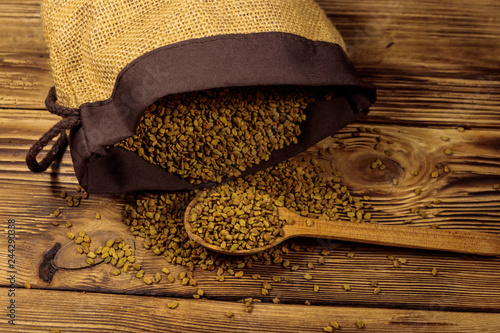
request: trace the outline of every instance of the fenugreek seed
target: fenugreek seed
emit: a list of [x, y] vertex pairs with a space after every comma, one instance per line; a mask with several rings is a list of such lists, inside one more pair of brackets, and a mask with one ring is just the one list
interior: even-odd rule
[[314, 285], [313, 288], [314, 293], [315, 292], [319, 292], [320, 288], [319, 285]]
[[312, 280], [313, 278], [310, 274], [306, 273], [304, 276], [305, 279], [308, 280]]
[[116, 276], [121, 274], [121, 273], [120, 269], [114, 269], [112, 272], [112, 274]]
[[398, 260], [394, 260], [393, 262], [393, 266], [396, 267], [400, 267], [400, 262]]
[[111, 248], [114, 244], [115, 243], [114, 240], [108, 240], [106, 243], [106, 247]]
[[498, 190], [500, 189], [500, 184], [494, 184], [493, 187], [493, 189]]
[[62, 190], [60, 194], [60, 196], [63, 200], [64, 199], [68, 196], [67, 195], [66, 191]]
[[415, 195], [420, 195], [422, 190], [421, 187], [418, 187], [417, 189], [416, 187], [414, 191]]
[[322, 329], [326, 332], [333, 332], [333, 327], [331, 326], [327, 326]]
[[145, 284], [150, 285], [153, 283], [152, 279], [148, 277], [144, 277], [143, 280]]
[[30, 283], [29, 282], [25, 282], [24, 285], [25, 288], [27, 289], [31, 289], [32, 287]]
[[173, 309], [177, 308], [179, 305], [180, 304], [176, 301], [173, 301], [167, 304], [167, 306], [168, 308]]
[[436, 171], [431, 173], [431, 178], [438, 178], [439, 176], [439, 172]]
[[290, 269], [293, 271], [294, 271], [298, 270], [300, 266], [298, 265], [292, 265]]
[[356, 322], [356, 326], [360, 329], [364, 328], [365, 326], [366, 325], [362, 322], [364, 321], [359, 320]]
[[350, 251], [345, 255], [349, 258], [351, 258], [355, 257], [355, 253], [354, 251]]
[[125, 263], [122, 268], [123, 272], [128, 272], [129, 268], [129, 263]]
[[67, 236], [70, 240], [72, 240], [76, 237], [75, 236], [73, 233], [69, 232], [68, 231]]
[[254, 274], [251, 276], [253, 277], [251, 278], [256, 280], [261, 278], [261, 275], [259, 274]]
[[335, 329], [340, 329], [340, 325], [335, 321], [331, 321], [333, 322], [330, 322], [330, 326], [331, 326]]
[[311, 305], [310, 301], [307, 300], [303, 303], [306, 305]]
[[185, 286], [188, 285], [189, 285], [190, 279], [191, 278], [186, 278], [188, 277], [184, 278], [181, 280], [181, 284]]
[[167, 277], [167, 279], [170, 283], [174, 283], [175, 281], [175, 277], [171, 274], [170, 273]]
[[308, 227], [312, 227], [314, 225], [314, 221], [311, 219], [306, 219], [306, 226]]
[[72, 226], [71, 222], [67, 221], [66, 223], [66, 227], [69, 228], [71, 228], [73, 225]]
[[275, 304], [276, 304], [280, 303], [280, 299], [279, 298], [275, 298], [271, 301]]
[[398, 185], [398, 179], [393, 179], [392, 181], [393, 185], [396, 185], [394, 186]]
[[269, 295], [269, 291], [267, 289], [263, 288], [261, 291], [262, 295], [266, 296]]
[[445, 136], [441, 136], [441, 138], [440, 136], [441, 140], [445, 141], [449, 141], [451, 139], [449, 137]]
[[437, 268], [433, 268], [431, 272], [431, 273], [433, 276], [437, 276], [438, 275], [438, 271]]
[[453, 153], [453, 151], [452, 150], [448, 148], [449, 149], [445, 149], [444, 152], [444, 154], [448, 155], [452, 155]]
[[100, 220], [101, 218], [101, 217], [100, 213], [95, 213], [95, 219]]
[[270, 285], [269, 282], [265, 281], [264, 281], [263, 282], [263, 288], [266, 289], [272, 289], [271, 283]]
[[374, 287], [373, 293], [375, 294], [379, 294], [381, 292], [381, 288], [377, 287], [375, 289]]
[[402, 264], [407, 264], [407, 262], [408, 262], [406, 258], [398, 258], [398, 261]]
[[235, 314], [231, 311], [227, 311], [225, 315], [226, 315], [227, 318], [232, 318], [234, 315]]
[[243, 277], [244, 273], [243, 271], [239, 271], [234, 274], [234, 275], [236, 278], [240, 278]]
[[95, 253], [91, 252], [90, 251], [87, 255], [88, 257], [93, 259], [97, 257], [96, 256]]
[[52, 225], [56, 227], [59, 226], [59, 222], [57, 221], [52, 221], [52, 223], [51, 221]]
[[343, 289], [346, 291], [351, 291], [352, 290], [349, 284], [343, 284]]
[[458, 126], [457, 131], [462, 132], [466, 131], [465, 130], [463, 127], [459, 127]]
[[160, 270], [165, 274], [168, 275], [170, 274], [170, 270], [166, 267], [164, 267]]
[[126, 258], [128, 262], [133, 263], [136, 261], [135, 257], [131, 256], [129, 256]]
[[61, 210], [60, 209], [56, 209], [53, 213], [54, 217], [58, 217], [61, 213]]
[[386, 150], [385, 153], [387, 156], [392, 156], [393, 154], [392, 150]]
[[370, 285], [374, 287], [378, 286], [378, 282], [376, 281], [372, 281], [371, 280]]
[[143, 278], [144, 274], [144, 270], [140, 270], [136, 273], [136, 277], [140, 279], [141, 278]]
[[59, 329], [51, 329], [51, 333], [61, 333]]
[[314, 269], [315, 267], [313, 263], [312, 262], [308, 262], [308, 264], [307, 264], [309, 269]]

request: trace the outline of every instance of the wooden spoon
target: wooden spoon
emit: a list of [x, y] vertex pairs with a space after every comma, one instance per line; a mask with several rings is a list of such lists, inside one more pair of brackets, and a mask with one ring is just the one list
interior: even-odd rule
[[490, 256], [500, 255], [500, 235], [487, 233], [464, 231], [386, 225], [366, 223], [343, 222], [312, 219], [315, 223], [310, 228], [306, 224], [306, 218], [296, 214], [283, 207], [278, 208], [279, 216], [289, 217], [294, 220], [294, 224], [288, 224], [283, 227], [284, 237], [277, 237], [272, 244], [248, 250], [228, 251], [207, 242], [199, 236], [193, 233], [191, 224], [187, 220], [193, 206], [198, 202], [195, 198], [188, 206], [184, 215], [184, 224], [190, 239], [213, 251], [229, 255], [251, 255], [271, 248], [292, 237], [303, 237], [322, 238], [379, 245], [463, 253]]

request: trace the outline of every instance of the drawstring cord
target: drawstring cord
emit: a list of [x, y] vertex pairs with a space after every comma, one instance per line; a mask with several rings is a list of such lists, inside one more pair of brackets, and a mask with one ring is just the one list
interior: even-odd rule
[[[56, 104], [57, 99], [55, 87], [52, 87], [49, 92], [45, 102], [48, 111], [64, 118], [55, 125], [40, 138], [29, 150], [26, 157], [26, 163], [28, 167], [32, 172], [37, 173], [44, 172], [50, 166], [57, 156], [61, 156], [67, 147], [69, 142], [66, 130], [69, 130], [77, 126], [81, 125], [81, 118], [79, 109], [66, 107]], [[37, 156], [49, 142], [59, 135], [59, 137], [48, 152], [41, 162], [37, 162]]]

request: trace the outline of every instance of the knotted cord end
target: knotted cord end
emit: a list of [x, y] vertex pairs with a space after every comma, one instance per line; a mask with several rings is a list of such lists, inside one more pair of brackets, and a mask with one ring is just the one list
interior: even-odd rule
[[[69, 142], [66, 130], [69, 130], [77, 126], [81, 125], [81, 120], [80, 113], [78, 109], [66, 107], [56, 104], [57, 99], [55, 87], [52, 87], [49, 92], [45, 102], [48, 111], [64, 118], [55, 125], [48, 131], [31, 147], [26, 156], [26, 163], [29, 169], [35, 173], [40, 173], [46, 171], [48, 167], [52, 164], [56, 157], [61, 155], [67, 147]], [[57, 136], [59, 136], [57, 140], [40, 163], [37, 161], [37, 157], [44, 147]]]

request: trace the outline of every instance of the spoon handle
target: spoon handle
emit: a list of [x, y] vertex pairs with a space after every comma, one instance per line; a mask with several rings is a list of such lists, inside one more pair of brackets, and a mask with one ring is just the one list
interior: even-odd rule
[[492, 256], [500, 255], [500, 235], [478, 232], [411, 227], [387, 225], [368, 223], [360, 223], [331, 221], [312, 219], [315, 223], [310, 227], [306, 226], [306, 218], [298, 215], [284, 208], [280, 208], [280, 216], [294, 218], [295, 224], [284, 226], [286, 237], [315, 237], [388, 246], [423, 249]]

